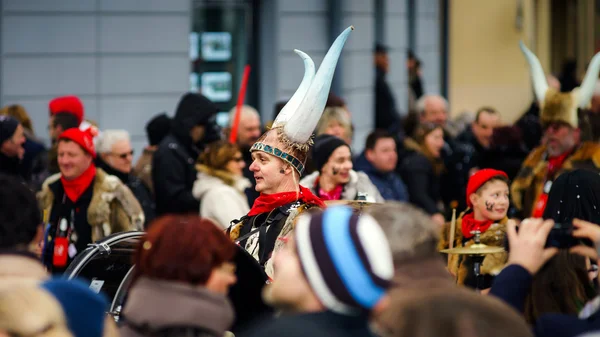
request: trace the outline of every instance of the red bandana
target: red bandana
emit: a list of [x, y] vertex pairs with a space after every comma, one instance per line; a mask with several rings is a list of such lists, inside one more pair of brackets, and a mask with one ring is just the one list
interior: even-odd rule
[[95, 177], [96, 173], [96, 166], [92, 163], [87, 170], [83, 172], [80, 176], [72, 180], [66, 180], [61, 174], [61, 180], [65, 193], [70, 200], [75, 203], [81, 196], [90, 185]]
[[248, 214], [248, 216], [252, 216], [272, 211], [276, 208], [293, 202], [299, 200], [305, 203], [317, 206], [323, 208], [327, 207], [322, 200], [317, 197], [308, 189], [299, 185], [300, 193], [294, 192], [285, 192], [273, 194], [261, 194], [255, 201], [252, 208]]
[[479, 230], [483, 233], [493, 224], [493, 220], [489, 220], [479, 221], [474, 219], [474, 213], [465, 214], [462, 219], [461, 229], [464, 237], [468, 239], [474, 236], [471, 231]]

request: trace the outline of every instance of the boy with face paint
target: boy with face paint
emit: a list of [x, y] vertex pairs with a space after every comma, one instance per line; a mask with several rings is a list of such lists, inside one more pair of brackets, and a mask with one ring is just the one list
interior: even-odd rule
[[[509, 192], [508, 177], [505, 172], [491, 169], [483, 169], [471, 176], [468, 182], [466, 194], [468, 207], [457, 219], [454, 237], [454, 247], [467, 247], [475, 243], [475, 232], [480, 231], [481, 243], [491, 246], [504, 246], [506, 235], [507, 212], [509, 207]], [[470, 256], [451, 254], [448, 265], [449, 271], [457, 277], [457, 283], [473, 287], [477, 286], [473, 268], [473, 262]], [[481, 286], [485, 289], [490, 287], [494, 276], [498, 274], [507, 260], [507, 252], [486, 255], [481, 266], [481, 272], [483, 279]], [[439, 246], [440, 250], [449, 248], [449, 241], [451, 224], [449, 223], [444, 226]]]

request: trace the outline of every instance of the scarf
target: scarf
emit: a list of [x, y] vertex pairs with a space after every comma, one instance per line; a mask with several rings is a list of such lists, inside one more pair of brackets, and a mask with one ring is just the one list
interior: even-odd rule
[[479, 230], [483, 233], [493, 224], [493, 220], [487, 220], [479, 221], [474, 219], [474, 214], [472, 211], [471, 213], [464, 215], [462, 219], [461, 228], [463, 236], [468, 239], [474, 236], [471, 231]]
[[92, 163], [80, 176], [72, 180], [66, 180], [61, 174], [61, 180], [65, 193], [70, 200], [74, 203], [77, 201], [90, 185], [94, 179], [96, 174], [96, 166]]
[[550, 177], [554, 175], [554, 173], [560, 169], [567, 158], [572, 152], [573, 151], [568, 151], [558, 156], [548, 158], [548, 176]]
[[318, 195], [321, 199], [325, 201], [332, 200], [340, 200], [344, 187], [343, 185], [338, 185], [332, 190], [328, 192], [324, 190], [319, 187], [319, 178], [318, 176], [315, 182], [315, 190], [318, 190]]
[[299, 194], [296, 192], [286, 192], [271, 194], [261, 194], [255, 201], [248, 215], [249, 216], [253, 216], [272, 211], [274, 209], [293, 202], [299, 200], [307, 204], [314, 205], [322, 208], [326, 207], [322, 200], [317, 197], [308, 189], [302, 186], [299, 186], [300, 190]]

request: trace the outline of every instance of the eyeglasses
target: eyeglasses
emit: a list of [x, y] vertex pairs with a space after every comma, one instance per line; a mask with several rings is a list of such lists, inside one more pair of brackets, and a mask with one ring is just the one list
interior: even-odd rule
[[130, 150], [132, 151], [120, 154], [111, 153], [111, 155], [113, 155], [122, 159], [126, 159], [129, 156], [133, 156], [134, 154], [134, 150]]

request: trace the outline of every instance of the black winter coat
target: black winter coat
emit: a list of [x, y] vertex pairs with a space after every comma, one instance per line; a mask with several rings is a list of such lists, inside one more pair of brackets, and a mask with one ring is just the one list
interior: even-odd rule
[[[198, 214], [200, 203], [193, 197], [192, 188], [197, 176], [195, 164], [206, 139], [214, 137], [215, 118], [218, 108], [203, 95], [188, 93], [180, 101], [173, 119], [171, 133], [164, 138], [154, 155], [152, 163], [152, 176], [156, 198], [156, 212], [158, 216], [169, 213], [181, 214], [190, 213]], [[206, 127], [205, 138], [199, 143], [194, 144], [190, 134], [192, 128], [201, 124]]]
[[441, 212], [438, 206], [441, 201], [440, 180], [440, 176], [435, 173], [432, 163], [422, 154], [416, 151], [408, 152], [404, 158], [400, 168], [400, 172], [402, 179], [406, 184], [410, 202], [416, 206], [423, 209], [427, 213], [432, 215]]
[[403, 133], [401, 118], [397, 109], [395, 99], [391, 89], [385, 79], [385, 72], [379, 69], [376, 69], [375, 92], [375, 128], [386, 130], [393, 134]]

